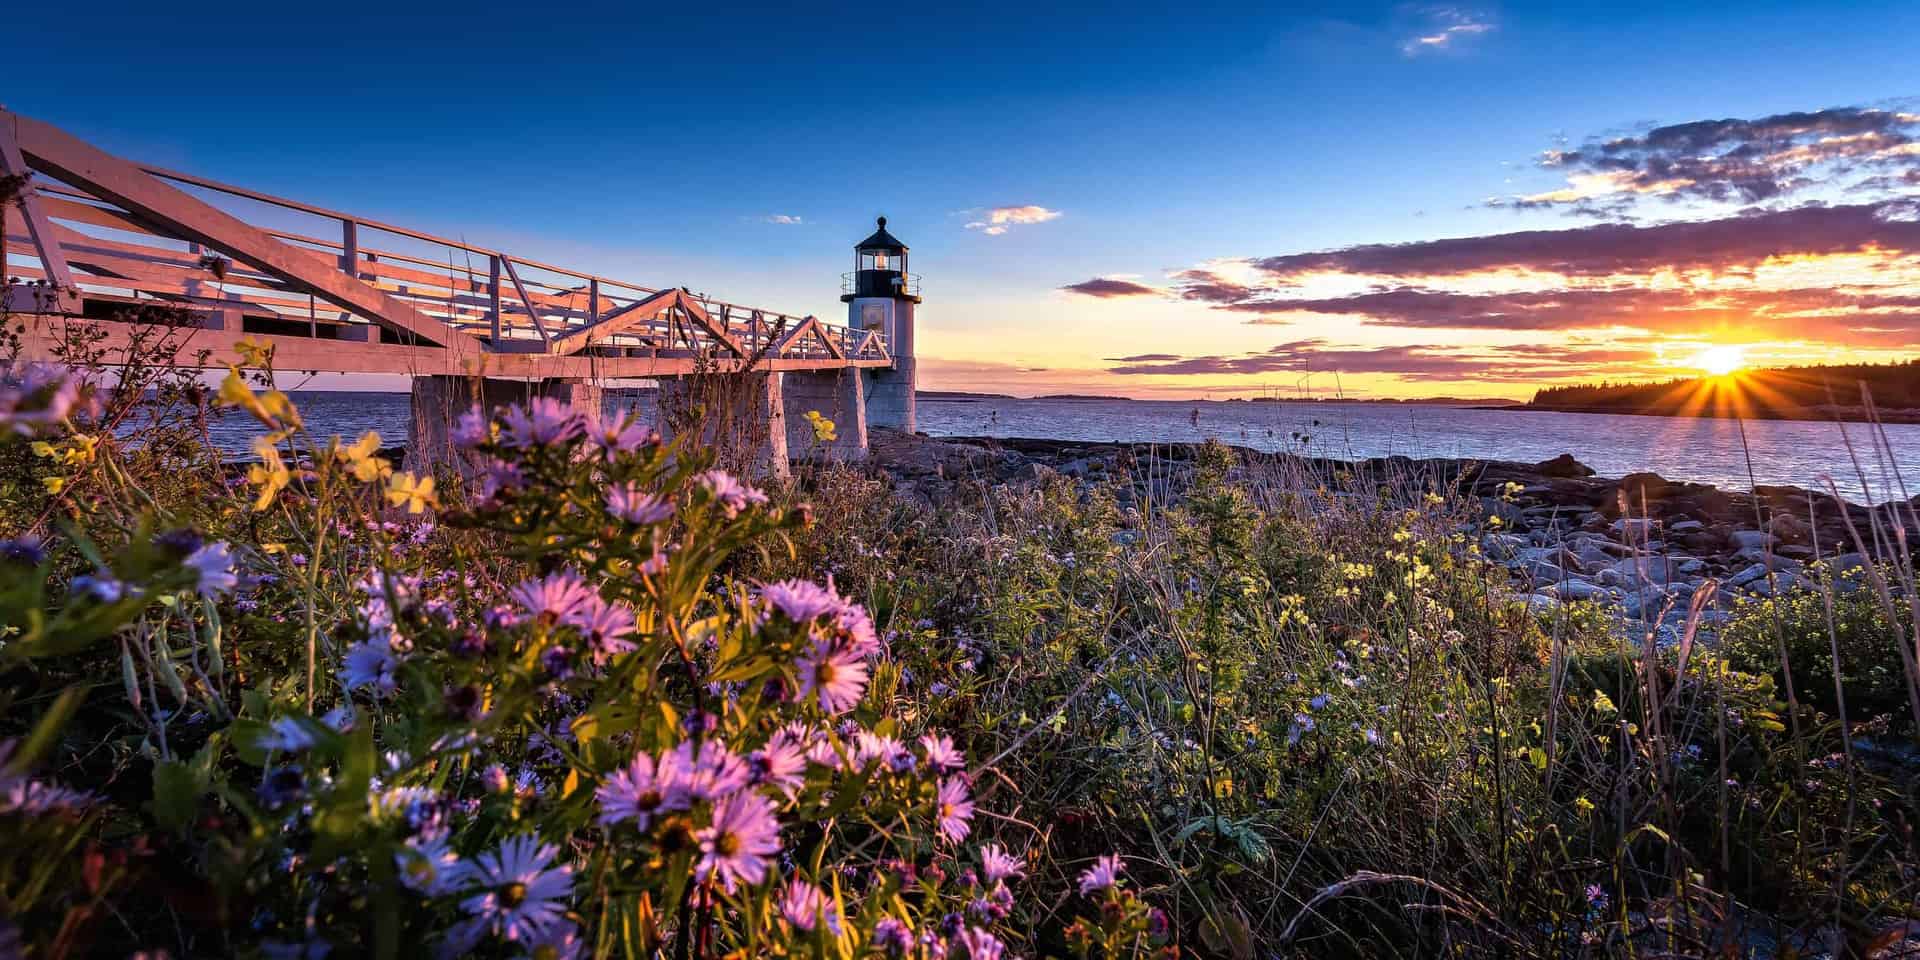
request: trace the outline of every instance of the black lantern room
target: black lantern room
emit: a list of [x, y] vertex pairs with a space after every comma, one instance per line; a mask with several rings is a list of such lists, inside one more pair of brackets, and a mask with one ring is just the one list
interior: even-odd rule
[[874, 233], [856, 245], [854, 270], [845, 286], [842, 300], [881, 297], [919, 300], [913, 279], [907, 268], [908, 247], [886, 230], [886, 217], [877, 217], [877, 228]]

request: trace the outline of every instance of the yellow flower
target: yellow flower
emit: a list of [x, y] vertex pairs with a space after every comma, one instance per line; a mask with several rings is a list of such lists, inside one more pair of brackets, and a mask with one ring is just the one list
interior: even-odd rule
[[40, 440], [32, 443], [30, 447], [31, 451], [37, 456], [47, 458], [52, 458], [58, 455], [56, 449], [49, 441]]
[[48, 493], [52, 495], [58, 495], [63, 491], [67, 483], [66, 478], [58, 476], [50, 476], [42, 479], [43, 485]]
[[292, 476], [284, 463], [275, 442], [266, 437], [261, 437], [254, 440], [253, 449], [262, 462], [248, 468], [248, 481], [260, 489], [252, 510], [262, 511], [272, 504], [278, 492], [286, 487]]
[[265, 368], [270, 365], [273, 351], [272, 346], [264, 342], [255, 340], [247, 336], [234, 345], [241, 358], [242, 365]]
[[1574, 805], [1581, 815], [1588, 815], [1595, 809], [1595, 805], [1584, 795], [1579, 797], [1574, 801]]
[[368, 431], [351, 446], [341, 447], [336, 436], [333, 443], [334, 456], [340, 461], [348, 464], [355, 478], [362, 483], [373, 483], [391, 474], [391, 466], [388, 460], [374, 455], [379, 450], [380, 438], [376, 431]]
[[811, 424], [816, 442], [821, 443], [830, 443], [836, 439], [836, 425], [832, 420], [825, 418], [818, 410], [808, 410], [804, 416]]
[[267, 427], [299, 426], [300, 420], [297, 410], [285, 394], [277, 390], [269, 391], [263, 395], [256, 395], [246, 383], [238, 368], [230, 366], [227, 377], [223, 380], [217, 396], [217, 402], [225, 406], [241, 407]]
[[394, 474], [389, 481], [385, 497], [394, 506], [405, 506], [408, 513], [419, 513], [429, 506], [435, 505], [434, 488], [434, 480], [430, 477], [419, 478], [409, 471]]
[[89, 463], [94, 461], [99, 438], [83, 434], [74, 434], [69, 441], [70, 445], [61, 457], [65, 464], [74, 465]]

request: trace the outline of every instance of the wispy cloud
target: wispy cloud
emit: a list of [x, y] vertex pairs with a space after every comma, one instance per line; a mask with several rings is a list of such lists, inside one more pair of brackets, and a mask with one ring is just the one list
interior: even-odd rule
[[1265, 351], [1233, 355], [1180, 356], [1153, 354], [1117, 359], [1108, 372], [1121, 375], [1266, 375], [1292, 373], [1339, 372], [1353, 374], [1390, 374], [1407, 381], [1478, 381], [1523, 382], [1600, 375], [1621, 364], [1646, 364], [1658, 359], [1651, 350], [1606, 348], [1583, 344], [1560, 346], [1528, 345], [1467, 348], [1433, 344], [1377, 346], [1336, 345], [1321, 337], [1283, 342]]
[[799, 225], [804, 222], [802, 217], [797, 215], [777, 214], [770, 214], [761, 218], [764, 223], [779, 225]]
[[1028, 204], [977, 209], [967, 212], [977, 215], [976, 219], [965, 222], [965, 229], [978, 231], [991, 236], [1004, 235], [1012, 226], [1035, 224], [1053, 220], [1062, 216], [1062, 212], [1038, 205]]
[[1084, 296], [1102, 299], [1155, 296], [1164, 296], [1168, 291], [1124, 277], [1099, 277], [1076, 283], [1064, 285], [1059, 289]]
[[1653, 127], [1634, 135], [1590, 139], [1576, 148], [1546, 150], [1536, 159], [1540, 168], [1563, 174], [1565, 181], [1561, 188], [1488, 200], [1490, 206], [1526, 209], [1566, 206], [1580, 212], [1623, 213], [1639, 198], [1750, 204], [1777, 200], [1832, 183], [1834, 179], [1861, 171], [1879, 175], [1862, 182], [1883, 187], [1898, 185], [1905, 173], [1920, 167], [1920, 113], [1852, 106], [1776, 114], [1754, 119], [1709, 119]]
[[1452, 48], [1458, 39], [1492, 32], [1497, 26], [1489, 17], [1454, 7], [1433, 7], [1422, 11], [1425, 24], [1417, 33], [1402, 43], [1402, 52], [1409, 57]]

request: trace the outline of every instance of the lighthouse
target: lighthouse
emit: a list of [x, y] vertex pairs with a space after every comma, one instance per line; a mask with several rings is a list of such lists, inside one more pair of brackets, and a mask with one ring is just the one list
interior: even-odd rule
[[848, 327], [857, 330], [881, 329], [893, 362], [892, 368], [862, 371], [868, 424], [912, 432], [916, 431], [914, 325], [916, 307], [920, 302], [918, 277], [908, 271], [908, 247], [888, 232], [886, 217], [877, 217], [877, 230], [854, 247], [854, 270], [843, 278], [842, 301], [848, 305]]

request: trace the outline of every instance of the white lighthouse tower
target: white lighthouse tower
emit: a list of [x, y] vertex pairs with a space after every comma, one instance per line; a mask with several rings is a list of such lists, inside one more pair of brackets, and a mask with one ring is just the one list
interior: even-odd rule
[[868, 425], [888, 427], [911, 433], [917, 429], [915, 408], [916, 364], [914, 342], [915, 308], [920, 302], [918, 277], [908, 272], [908, 247], [886, 231], [886, 217], [877, 218], [877, 231], [855, 246], [855, 269], [844, 279], [842, 301], [848, 304], [848, 327], [855, 329], [882, 329], [893, 361], [893, 368], [863, 371]]

